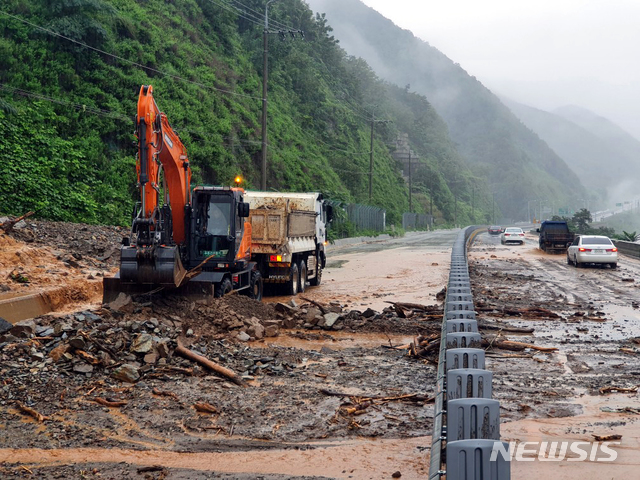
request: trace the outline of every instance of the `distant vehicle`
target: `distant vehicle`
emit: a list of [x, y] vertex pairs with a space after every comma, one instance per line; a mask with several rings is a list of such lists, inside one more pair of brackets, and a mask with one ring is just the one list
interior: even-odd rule
[[518, 243], [522, 245], [524, 244], [524, 239], [525, 235], [523, 230], [518, 227], [509, 227], [504, 230], [501, 236], [501, 244], [514, 243]]
[[577, 236], [567, 251], [567, 264], [573, 264], [577, 269], [587, 264], [595, 264], [608, 265], [613, 269], [617, 268], [618, 254], [617, 248], [609, 238], [605, 236], [583, 235]]
[[493, 225], [495, 226], [490, 226], [488, 229], [488, 233], [492, 235], [497, 235], [501, 234], [503, 230], [501, 226], [497, 226]]
[[545, 252], [558, 253], [565, 252], [574, 240], [575, 235], [570, 232], [566, 221], [543, 221], [537, 230], [539, 233], [539, 248]]

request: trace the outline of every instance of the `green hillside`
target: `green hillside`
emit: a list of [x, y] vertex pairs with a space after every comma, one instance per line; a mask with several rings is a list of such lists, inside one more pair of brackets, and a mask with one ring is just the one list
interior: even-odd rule
[[[40, 217], [58, 220], [127, 224], [136, 197], [134, 117], [140, 85], [152, 83], [158, 105], [186, 145], [197, 182], [228, 185], [237, 173], [245, 176], [247, 188], [259, 188], [261, 157], [261, 108], [263, 1], [185, 0], [180, 2], [117, 0], [7, 0], [0, 9], [0, 159], [0, 212], [15, 215], [34, 209]], [[282, 0], [270, 6], [271, 30], [304, 31], [304, 39], [298, 34], [270, 35], [268, 188], [278, 190], [321, 190], [334, 199], [369, 204], [369, 160], [372, 116], [387, 123], [375, 123], [374, 144], [373, 204], [387, 209], [388, 223], [400, 223], [402, 213], [408, 211], [408, 189], [390, 149], [398, 133], [408, 133], [412, 146], [421, 159], [416, 171], [414, 211], [425, 211], [433, 193], [434, 211], [441, 223], [470, 223], [489, 219], [491, 208], [486, 182], [473, 176], [448, 135], [446, 125], [424, 97], [382, 82], [364, 61], [348, 56], [337, 44], [324, 17], [315, 17], [301, 0]]]
[[573, 197], [584, 197], [584, 188], [577, 177], [559, 156], [516, 118], [500, 101], [497, 97], [453, 60], [408, 31], [402, 29], [359, 0], [309, 0], [310, 6], [319, 12], [325, 12], [342, 45], [349, 53], [364, 58], [382, 78], [401, 86], [408, 85], [412, 91], [424, 95], [446, 122], [459, 151], [469, 162], [476, 174], [488, 178], [496, 200], [506, 217], [514, 219], [526, 219], [527, 202], [534, 199], [543, 200], [550, 204], [565, 204]]

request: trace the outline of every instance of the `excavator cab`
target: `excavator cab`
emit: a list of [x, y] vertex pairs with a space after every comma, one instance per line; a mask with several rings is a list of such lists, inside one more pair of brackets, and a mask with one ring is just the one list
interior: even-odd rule
[[249, 215], [249, 208], [248, 203], [242, 202], [242, 190], [219, 187], [196, 187], [193, 192], [193, 210], [194, 214], [190, 230], [193, 237], [189, 254], [192, 263], [199, 263], [208, 258], [212, 268], [204, 267], [213, 270], [222, 262], [228, 266], [241, 267], [238, 262], [248, 262], [250, 255], [248, 239], [250, 240], [250, 223], [244, 221]]

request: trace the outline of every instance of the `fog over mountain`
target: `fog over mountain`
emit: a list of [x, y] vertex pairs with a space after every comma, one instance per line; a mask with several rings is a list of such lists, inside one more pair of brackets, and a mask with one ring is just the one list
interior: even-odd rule
[[400, 28], [358, 0], [309, 0], [309, 4], [315, 11], [324, 13], [342, 47], [350, 54], [364, 58], [380, 76], [388, 81], [424, 95], [444, 119], [459, 150], [470, 162], [479, 174], [488, 176], [497, 203], [508, 218], [525, 218], [528, 200], [541, 199], [557, 205], [565, 204], [577, 197], [584, 197], [586, 193], [577, 176], [551, 148], [529, 129], [523, 125], [501, 101], [475, 78], [466, 72], [453, 60], [406, 30]]
[[602, 198], [615, 202], [634, 194], [636, 189], [635, 183], [640, 174], [640, 142], [613, 122], [586, 109], [574, 106], [567, 106], [548, 112], [518, 103], [503, 97], [502, 100], [523, 123], [537, 134], [557, 153], [561, 156], [578, 176], [584, 185], [598, 192]]

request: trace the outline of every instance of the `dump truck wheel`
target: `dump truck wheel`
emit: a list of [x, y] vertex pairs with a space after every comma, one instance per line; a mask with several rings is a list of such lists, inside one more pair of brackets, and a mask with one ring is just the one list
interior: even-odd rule
[[316, 264], [316, 274], [314, 278], [310, 279], [310, 285], [313, 286], [318, 286], [321, 284], [322, 274], [322, 270], [321, 261], [319, 257], [318, 260]]
[[261, 273], [258, 271], [253, 271], [251, 275], [250, 285], [249, 290], [249, 297], [258, 301], [262, 301], [263, 291], [263, 282]]
[[299, 270], [299, 285], [298, 289], [299, 293], [304, 293], [306, 289], [307, 277], [307, 269], [306, 264], [304, 260], [303, 259], [300, 263]]
[[299, 283], [299, 272], [298, 265], [292, 261], [290, 269], [290, 277], [289, 281], [287, 285], [287, 293], [290, 295], [297, 295], [298, 291]]
[[227, 278], [225, 278], [220, 284], [216, 285], [214, 293], [215, 297], [221, 297], [231, 292], [232, 290], [232, 286], [231, 281]]

